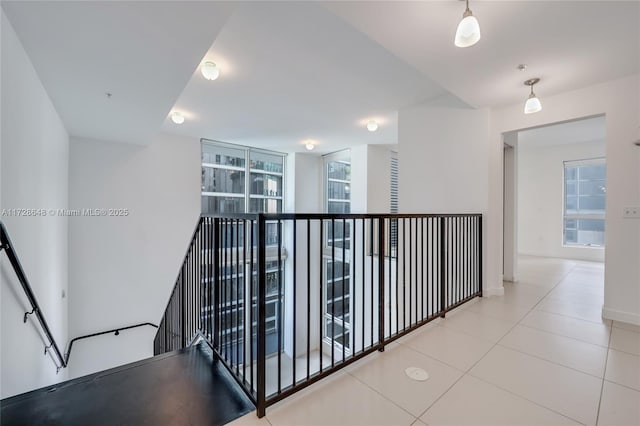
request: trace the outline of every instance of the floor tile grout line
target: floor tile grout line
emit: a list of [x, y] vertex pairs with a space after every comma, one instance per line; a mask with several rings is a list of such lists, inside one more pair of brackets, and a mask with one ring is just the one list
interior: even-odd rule
[[[563, 334], [559, 334], [548, 330], [538, 328], [530, 325], [518, 323], [518, 325], [524, 327], [541, 332], [547, 334], [573, 340], [582, 343], [602, 348], [612, 349], [617, 350], [608, 346], [601, 345], [583, 340], [584, 339], [579, 339], [571, 336], [567, 336]], [[627, 352], [618, 350], [620, 352], [629, 353]], [[611, 326], [606, 326], [609, 327]]]
[[[499, 388], [511, 394], [551, 411], [571, 420], [584, 425], [584, 423], [542, 405], [526, 398], [509, 390], [503, 388], [485, 380], [480, 379], [472, 374], [471, 370], [485, 358], [504, 338], [508, 334], [523, 320], [524, 318], [517, 322], [479, 359], [454, 383], [429, 406], [418, 418], [422, 418], [426, 413], [432, 407], [458, 383], [461, 379], [467, 375], [481, 380]], [[527, 315], [534, 310], [536, 306], [543, 301], [554, 288], [558, 285], [575, 269], [576, 265], [574, 264], [568, 272], [562, 276], [562, 278], [552, 287], [549, 290], [527, 313]], [[443, 321], [446, 321], [446, 316]]]
[[[602, 403], [602, 398], [604, 390], [604, 385], [606, 374], [606, 370], [608, 365], [609, 350], [607, 350], [607, 354], [605, 360], [605, 369], [603, 372], [603, 377], [601, 385], [600, 396], [599, 398], [596, 419], [596, 426], [598, 426], [597, 425], [599, 421], [600, 411]], [[609, 340], [609, 345], [611, 344], [612, 334], [612, 329], [610, 333]], [[613, 322], [611, 325], [611, 329], [613, 328]]]
[[533, 404], [539, 407], [552, 412], [570, 420], [576, 422], [580, 424], [585, 425], [586, 424], [554, 409], [541, 404], [522, 395], [514, 392], [499, 385], [477, 376], [470, 372], [466, 374], [466, 375], [483, 382], [487, 384], [495, 387], [507, 393], [517, 397]]
[[622, 353], [628, 355], [629, 355], [640, 358], [640, 354], [629, 352], [612, 347], [609, 346], [607, 349]]
[[426, 354], [417, 349], [405, 344], [402, 344], [406, 349], [428, 358], [442, 364], [455, 370], [465, 375], [467, 371], [456, 366], [450, 364], [445, 361], [443, 361], [428, 354]]
[[[618, 326], [615, 325], [615, 322], [619, 322], [614, 320], [612, 321], [613, 325], [613, 328], [620, 330], [622, 330], [638, 334], [640, 334], [640, 329], [639, 331], [631, 330], [627, 328]], [[630, 325], [634, 325], [636, 324], [632, 324]], [[640, 326], [636, 326], [639, 327], [640, 327]]]
[[418, 416], [418, 419], [420, 419], [434, 406], [461, 380], [469, 373], [465, 372], [453, 383], [437, 398]]
[[265, 413], [265, 416], [263, 417], [270, 426], [273, 426], [273, 424], [268, 417], [268, 414]]
[[403, 411], [408, 414], [414, 419], [413, 422], [409, 425], [412, 425], [420, 417], [417, 417], [413, 414], [411, 413], [407, 410], [396, 403], [376, 389], [353, 374], [349, 371], [345, 371], [345, 373], [349, 375], [357, 381], [373, 391]]
[[[509, 330], [496, 344], [500, 346], [535, 358], [540, 359], [559, 366], [563, 367], [600, 379], [604, 380], [605, 372], [604, 369], [602, 378], [598, 376], [579, 370], [573, 367], [567, 366], [545, 358], [535, 355], [501, 344], [502, 340], [509, 334], [511, 333], [516, 326], [520, 325], [524, 318], [534, 311], [536, 307], [546, 299], [553, 290], [561, 284], [574, 270], [579, 264], [574, 264], [548, 291], [527, 313], [524, 317], [518, 321], [516, 325]], [[611, 339], [611, 330], [609, 334], [609, 339]], [[606, 368], [606, 358], [605, 360], [605, 370]], [[546, 332], [543, 329], [539, 331]], [[608, 350], [606, 356], [608, 359]], [[607, 327], [611, 328], [612, 324]], [[547, 333], [551, 335], [555, 333]]]
[[595, 324], [602, 324], [602, 322], [595, 321], [586, 319], [582, 317], [579, 317], [553, 311], [551, 311], [543, 309], [532, 309], [538, 311], [557, 315], [565, 317], [579, 320]]
[[[495, 342], [489, 340], [485, 338], [479, 337], [470, 333], [450, 327], [449, 328], [475, 337], [489, 342], [495, 344], [491, 348], [483, 357], [489, 352], [508, 334], [518, 325], [522, 322], [522, 320], [534, 310], [536, 306], [542, 302], [558, 285], [564, 281], [569, 274], [575, 269], [576, 265], [575, 263], [559, 280], [555, 283], [535, 305], [534, 304], [521, 319], [517, 321], [501, 320], [498, 321], [509, 323], [514, 323], [512, 327]], [[497, 320], [499, 319], [494, 318], [490, 316], [481, 314], [482, 313], [473, 312], [473, 313], [492, 319]], [[443, 323], [446, 321], [446, 317], [440, 322]], [[442, 325], [440, 326], [446, 327], [446, 325]], [[471, 368], [472, 368], [476, 365], [474, 364]], [[481, 358], [478, 362], [483, 359]]]
[[640, 389], [634, 388], [628, 385], [622, 384], [614, 381], [610, 379], [606, 379], [605, 377], [604, 381], [609, 383], [612, 384], [620, 386], [633, 391], [640, 393]]
[[572, 271], [576, 268], [577, 264], [574, 264], [569, 270], [569, 271], [562, 276], [559, 281], [556, 282], [544, 295], [535, 305], [533, 305], [529, 311], [529, 313], [535, 309], [542, 301], [546, 299], [551, 292], [567, 278]]
[[[498, 388], [519, 398], [521, 398], [533, 404], [558, 414], [573, 421], [583, 424], [585, 424], [581, 422], [555, 410], [540, 404], [525, 397], [503, 388], [493, 383], [487, 381], [472, 374], [471, 370], [479, 363], [498, 345], [548, 362], [552, 364], [567, 368], [586, 375], [602, 380], [601, 391], [596, 419], [597, 420], [599, 415], [600, 405], [602, 397], [602, 389], [604, 385], [608, 355], [608, 350], [605, 362], [605, 369], [603, 372], [603, 377], [599, 377], [571, 367], [556, 363], [552, 361], [505, 346], [499, 343], [517, 326], [522, 324], [521, 323], [529, 314], [535, 310], [537, 306], [547, 298], [574, 270], [579, 264], [574, 264], [569, 271], [562, 276], [529, 310], [526, 314], [511, 327], [507, 333], [502, 336], [476, 363], [470, 367], [467, 371], [452, 387], [465, 376], [468, 375]], [[582, 318], [577, 318], [553, 312], [549, 313], [591, 323], [598, 324], [597, 322], [586, 320]], [[447, 393], [452, 388], [450, 387], [424, 412], [420, 416], [420, 418]], [[610, 329], [609, 340], [611, 340], [613, 322], [607, 326]], [[587, 342], [583, 342], [584, 343], [591, 344], [598, 347], [604, 347], [602, 346]], [[452, 329], [456, 331], [471, 335], [460, 330]], [[553, 334], [543, 330], [538, 330], [552, 335]], [[573, 338], [571, 339], [582, 342], [581, 340]], [[483, 313], [472, 311], [480, 315]], [[487, 317], [494, 318], [493, 316], [485, 315]], [[568, 336], [561, 336], [563, 337], [572, 338]], [[548, 312], [548, 311], [539, 310], [543, 312]], [[537, 330], [535, 327], [529, 327]], [[477, 338], [479, 336], [473, 336]], [[606, 349], [612, 349], [609, 347]]]
[[[475, 338], [491, 344], [494, 345], [496, 344], [506, 336], [518, 323], [513, 323], [513, 326], [508, 329], [497, 341], [490, 340], [485, 337], [480, 337], [476, 335], [466, 331], [462, 330], [449, 326], [444, 325], [441, 327], [445, 327], [448, 330], [452, 330]], [[491, 350], [494, 347], [492, 346]], [[511, 323], [510, 321], [507, 322]]]
[[[587, 344], [600, 347], [600, 348], [604, 348], [608, 349], [609, 347], [603, 344], [599, 344], [579, 338], [573, 336], [569, 336], [565, 334], [562, 334], [545, 329], [537, 327], [534, 325], [529, 324], [519, 323], [520, 326], [524, 327], [556, 336], [563, 337]], [[542, 311], [537, 311], [540, 312]]]
[[498, 343], [497, 345], [503, 348], [525, 355], [541, 360], [560, 367], [566, 368], [573, 371], [584, 374], [597, 379], [600, 380], [604, 378], [604, 368], [603, 371], [603, 376], [598, 376], [578, 369], [574, 367], [559, 363], [537, 355], [529, 353], [519, 349], [504, 345], [505, 344]]
[[626, 351], [609, 346], [607, 348], [611, 350], [629, 355], [631, 355], [635, 357], [640, 357], [640, 354]]
[[[469, 369], [444, 392], [440, 396], [423, 412], [422, 412], [418, 418], [422, 418], [426, 413], [430, 409], [454, 387], [462, 378], [469, 374], [470, 376], [470, 371], [481, 361], [497, 346], [498, 342], [504, 338], [504, 334], [497, 342], [493, 343], [493, 346], [478, 359]], [[509, 333], [518, 323], [515, 323], [506, 333], [505, 335]], [[446, 317], [445, 317], [442, 322], [446, 322]]]

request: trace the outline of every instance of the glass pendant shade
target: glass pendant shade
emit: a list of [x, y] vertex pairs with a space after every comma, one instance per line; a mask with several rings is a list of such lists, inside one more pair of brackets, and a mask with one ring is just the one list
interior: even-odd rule
[[538, 112], [542, 110], [542, 106], [540, 100], [532, 93], [528, 99], [527, 100], [524, 107], [524, 112], [525, 114], [529, 114]]
[[181, 113], [177, 112], [173, 112], [170, 117], [174, 124], [183, 124], [185, 120], [185, 118]]
[[463, 15], [463, 18], [458, 25], [455, 38], [455, 45], [462, 48], [469, 47], [477, 43], [481, 37], [480, 28], [478, 20], [472, 15], [471, 11], [467, 9]]
[[201, 72], [204, 78], [208, 80], [215, 80], [219, 77], [220, 71], [216, 64], [213, 62], [208, 61], [203, 64], [201, 68]]

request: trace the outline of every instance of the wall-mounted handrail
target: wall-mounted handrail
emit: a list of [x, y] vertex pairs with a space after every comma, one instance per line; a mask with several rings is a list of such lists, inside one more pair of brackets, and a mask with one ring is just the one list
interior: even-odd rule
[[74, 342], [80, 340], [94, 337], [107, 334], [114, 333], [114, 335], [118, 336], [120, 332], [126, 330], [145, 326], [149, 326], [153, 327], [157, 329], [158, 325], [148, 322], [133, 325], [111, 329], [109, 330], [103, 331], [81, 336], [73, 338], [69, 343], [67, 352], [65, 354], [65, 364], [68, 365], [71, 352]]
[[70, 355], [74, 342], [84, 339], [106, 334], [113, 333], [117, 336], [122, 331], [138, 327], [146, 326], [159, 327], [155, 324], [148, 322], [127, 326], [120, 327], [73, 338], [69, 343], [67, 352], [63, 356], [55, 339], [52, 334], [44, 315], [17, 255], [4, 223], [0, 221], [0, 251], [4, 250], [21, 285], [28, 299], [32, 309], [30, 312], [25, 312], [22, 322], [26, 323], [29, 315], [35, 315], [39, 322], [49, 343], [47, 346], [45, 343], [45, 354], [52, 348], [59, 362], [54, 361], [57, 371], [68, 366]]
[[45, 346], [45, 355], [51, 347], [59, 361], [59, 366], [56, 362], [57, 371], [67, 366], [66, 362], [52, 333], [33, 291], [15, 251], [14, 247], [9, 236], [4, 223], [0, 221], [0, 250], [4, 250], [23, 289], [33, 310], [24, 314], [24, 323], [30, 314], [35, 314], [50, 345]]

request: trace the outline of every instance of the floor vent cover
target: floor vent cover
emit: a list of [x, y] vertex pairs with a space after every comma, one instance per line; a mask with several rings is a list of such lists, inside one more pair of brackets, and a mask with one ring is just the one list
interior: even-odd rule
[[429, 379], [429, 375], [424, 369], [417, 367], [409, 367], [405, 369], [405, 371], [406, 375], [413, 380], [418, 381], [425, 381]]

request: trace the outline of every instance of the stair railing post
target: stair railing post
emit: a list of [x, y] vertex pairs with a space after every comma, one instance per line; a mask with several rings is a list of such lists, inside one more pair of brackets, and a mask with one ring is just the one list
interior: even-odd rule
[[180, 284], [180, 323], [181, 331], [181, 348], [187, 347], [186, 325], [187, 321], [186, 316], [186, 283], [187, 279], [185, 278], [186, 274], [185, 267], [183, 263]]
[[258, 417], [264, 417], [266, 410], [266, 227], [265, 216], [259, 213], [258, 218], [257, 264], [257, 307], [258, 309], [257, 328], [257, 412]]
[[446, 217], [442, 216], [440, 219], [440, 305], [441, 317], [444, 318], [446, 313], [446, 281], [447, 277], [446, 264], [447, 259], [446, 244]]
[[378, 220], [378, 300], [378, 329], [379, 335], [378, 337], [379, 351], [383, 352], [385, 347], [384, 343], [385, 339], [385, 291], [384, 283], [385, 265], [385, 221], [384, 217], [379, 217]]
[[219, 338], [217, 329], [220, 325], [218, 324], [220, 303], [218, 296], [219, 278], [220, 274], [219, 269], [220, 243], [220, 219], [217, 217], [213, 219], [213, 227], [210, 232], [212, 241], [211, 248], [213, 256], [213, 274], [209, 282], [210, 286], [211, 302], [213, 306], [213, 311], [211, 315], [211, 327], [210, 329], [213, 336], [213, 345], [216, 350], [219, 350]]

